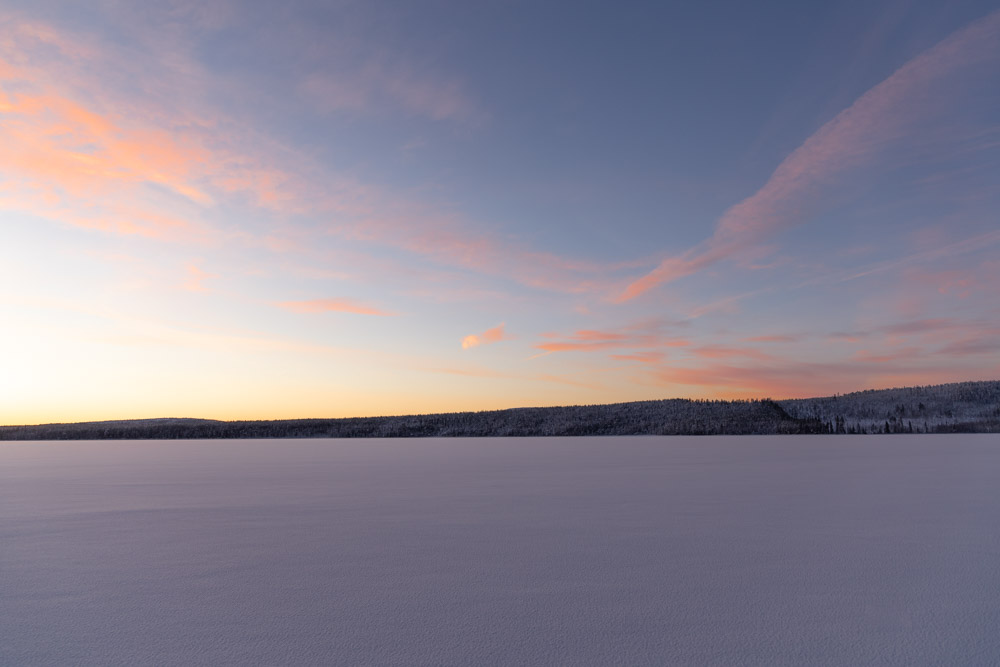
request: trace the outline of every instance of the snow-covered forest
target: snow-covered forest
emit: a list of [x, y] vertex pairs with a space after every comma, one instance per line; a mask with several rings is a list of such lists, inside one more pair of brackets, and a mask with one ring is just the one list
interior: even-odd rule
[[916, 433], [939, 432], [1000, 432], [1000, 381], [988, 381], [863, 391], [829, 397], [780, 401], [780, 405], [794, 418], [819, 420], [830, 433]]
[[1000, 432], [1000, 381], [991, 381], [865, 391], [829, 397], [775, 401], [769, 399], [725, 401], [674, 399], [585, 406], [513, 409], [493, 411], [381, 417], [260, 421], [223, 421], [192, 419], [155, 419], [24, 426], [0, 426], [0, 440], [238, 438], [481, 437], [620, 435], [727, 435], [988, 432]]

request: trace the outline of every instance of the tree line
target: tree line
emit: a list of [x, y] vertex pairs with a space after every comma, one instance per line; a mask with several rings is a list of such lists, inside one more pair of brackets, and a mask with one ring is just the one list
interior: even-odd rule
[[259, 421], [224, 421], [193, 419], [153, 419], [22, 426], [0, 426], [0, 440], [196, 439], [241, 438], [476, 437], [643, 435], [733, 435], [1000, 432], [1000, 382], [974, 382], [922, 387], [866, 391], [821, 398], [785, 400], [706, 400], [672, 399], [611, 404], [400, 416]]

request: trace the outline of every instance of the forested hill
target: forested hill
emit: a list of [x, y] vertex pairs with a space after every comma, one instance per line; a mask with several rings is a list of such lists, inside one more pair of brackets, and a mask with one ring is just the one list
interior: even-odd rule
[[675, 399], [586, 406], [514, 409], [494, 411], [384, 417], [258, 421], [223, 421], [192, 419], [157, 419], [18, 426], [0, 426], [0, 440], [242, 438], [477, 437], [621, 435], [723, 435], [833, 433], [1000, 432], [1000, 381], [867, 391], [823, 398], [786, 400], [714, 401]]
[[792, 416], [799, 419], [815, 419], [826, 425], [828, 430], [835, 433], [970, 432], [1000, 432], [1000, 381], [955, 383], [940, 385], [863, 391], [829, 397], [779, 401], [780, 405]]

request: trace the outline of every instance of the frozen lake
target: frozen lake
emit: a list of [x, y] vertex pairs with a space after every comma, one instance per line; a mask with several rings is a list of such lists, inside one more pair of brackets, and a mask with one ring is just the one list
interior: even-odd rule
[[1000, 435], [898, 436], [673, 437], [669, 438], [18, 442], [0, 443], [0, 665], [327, 665], [898, 664], [1000, 664]]

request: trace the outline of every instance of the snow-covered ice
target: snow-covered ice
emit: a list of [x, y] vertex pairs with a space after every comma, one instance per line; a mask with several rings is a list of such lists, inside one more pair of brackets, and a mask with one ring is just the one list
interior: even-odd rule
[[334, 664], [348, 665], [879, 664], [1000, 664], [1000, 435], [651, 437], [512, 439], [0, 442], [0, 665], [167, 665]]

